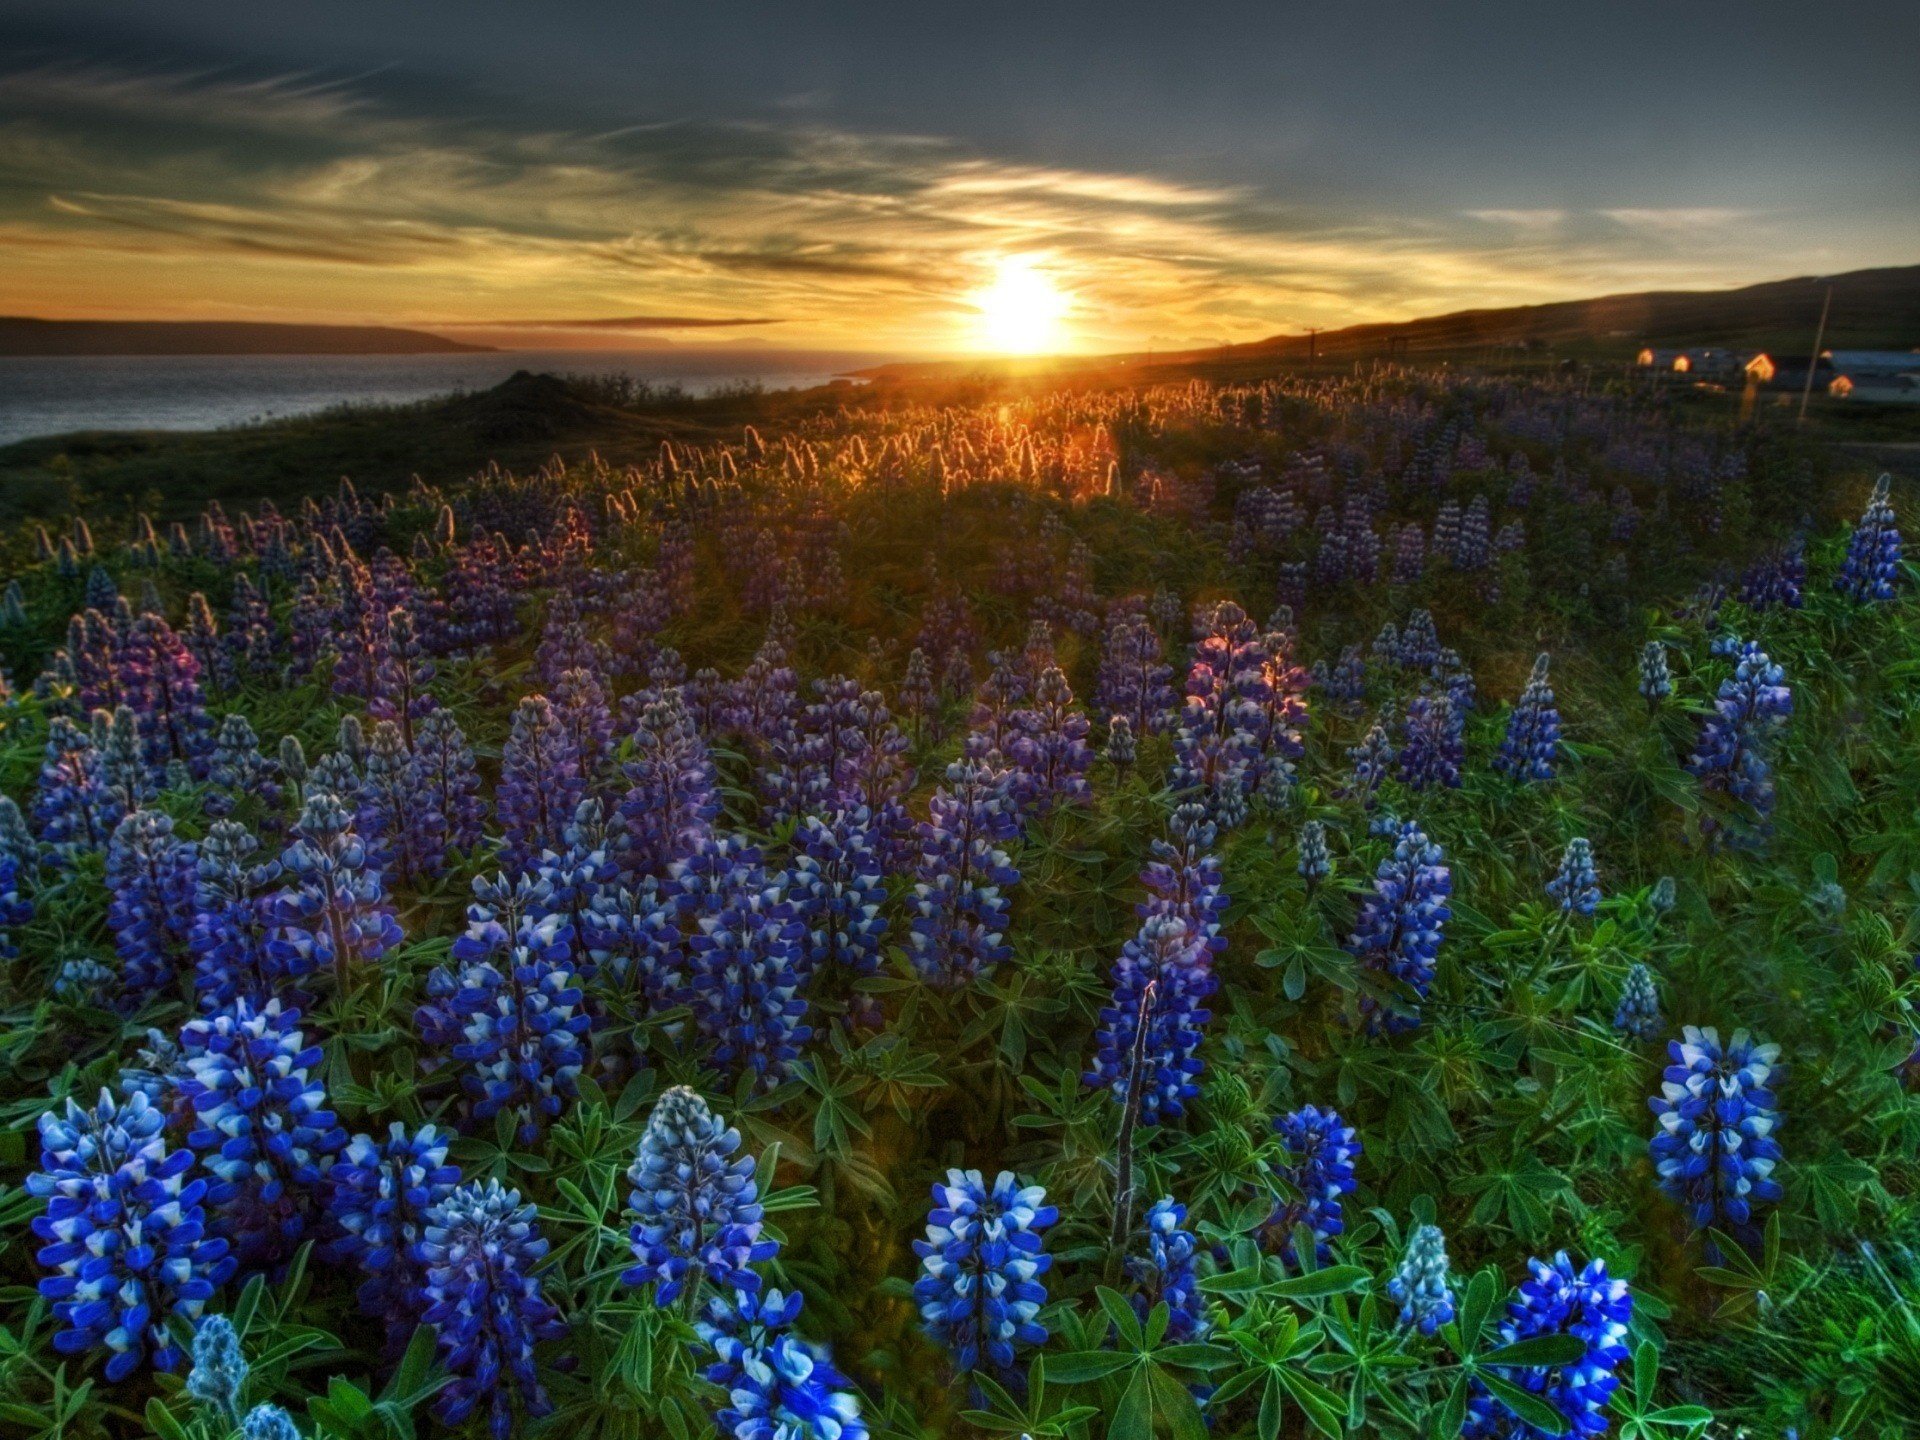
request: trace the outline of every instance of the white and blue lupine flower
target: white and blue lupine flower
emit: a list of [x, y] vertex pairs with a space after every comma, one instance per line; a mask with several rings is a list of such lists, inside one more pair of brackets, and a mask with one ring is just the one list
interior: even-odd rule
[[812, 1033], [805, 1021], [808, 1004], [801, 991], [809, 970], [809, 934], [789, 896], [788, 874], [769, 874], [754, 846], [722, 847], [708, 841], [687, 863], [675, 868], [676, 880], [709, 859], [713, 862], [689, 897], [695, 924], [687, 942], [691, 976], [687, 997], [697, 1030], [712, 1043], [714, 1064], [731, 1077], [750, 1072], [764, 1089], [776, 1088]]
[[1297, 1226], [1305, 1225], [1314, 1236], [1316, 1252], [1322, 1259], [1328, 1254], [1327, 1241], [1343, 1232], [1342, 1198], [1356, 1188], [1354, 1161], [1363, 1151], [1354, 1129], [1346, 1125], [1336, 1111], [1309, 1105], [1273, 1120], [1273, 1129], [1280, 1136], [1284, 1153], [1273, 1169], [1300, 1194], [1278, 1204], [1262, 1228], [1266, 1243], [1292, 1265], [1297, 1259], [1293, 1235]]
[[1398, 1319], [1400, 1326], [1415, 1328], [1429, 1336], [1455, 1318], [1455, 1297], [1449, 1283], [1449, 1266], [1443, 1234], [1437, 1226], [1423, 1223], [1410, 1237], [1400, 1265], [1387, 1287], [1388, 1296], [1401, 1305]]
[[460, 1168], [447, 1163], [449, 1134], [429, 1124], [412, 1133], [396, 1120], [383, 1141], [361, 1133], [353, 1136], [328, 1173], [327, 1215], [335, 1232], [324, 1252], [330, 1261], [357, 1264], [367, 1275], [356, 1297], [362, 1312], [385, 1322], [390, 1350], [404, 1347], [422, 1317], [424, 1269], [420, 1249], [428, 1214], [462, 1182]]
[[1435, 786], [1459, 788], [1464, 757], [1464, 717], [1448, 692], [1424, 692], [1409, 702], [1403, 724], [1403, 742], [1398, 755], [1398, 773], [1404, 784], [1417, 791]]
[[509, 1440], [517, 1414], [537, 1419], [554, 1408], [535, 1368], [534, 1344], [566, 1333], [557, 1309], [546, 1300], [538, 1270], [549, 1248], [535, 1227], [536, 1209], [494, 1180], [460, 1186], [429, 1211], [420, 1249], [426, 1269], [424, 1321], [437, 1328], [440, 1363], [452, 1378], [435, 1403], [435, 1416], [445, 1425], [456, 1426], [484, 1407], [493, 1440]]
[[1875, 485], [1868, 504], [1849, 541], [1846, 557], [1834, 583], [1836, 590], [1857, 603], [1888, 600], [1894, 596], [1902, 555], [1903, 543], [1890, 498], [1890, 476], [1882, 475]]
[[193, 1364], [186, 1381], [187, 1392], [197, 1402], [212, 1409], [222, 1422], [229, 1427], [239, 1418], [239, 1406], [249, 1371], [238, 1336], [226, 1316], [214, 1314], [203, 1317], [195, 1333], [192, 1348]]
[[[1508, 1370], [1505, 1377], [1543, 1399], [1565, 1418], [1568, 1434], [1578, 1439], [1604, 1434], [1609, 1426], [1608, 1404], [1619, 1383], [1618, 1368], [1628, 1359], [1627, 1338], [1633, 1303], [1626, 1282], [1609, 1277], [1605, 1262], [1596, 1258], [1577, 1272], [1565, 1252], [1559, 1252], [1551, 1264], [1535, 1258], [1529, 1261], [1530, 1275], [1500, 1326], [1500, 1342], [1506, 1344], [1545, 1335], [1572, 1335], [1587, 1347], [1581, 1359], [1572, 1365]], [[1469, 1440], [1547, 1440], [1548, 1433], [1518, 1418], [1476, 1384], [1462, 1434]]]
[[960, 1372], [983, 1367], [1003, 1376], [1012, 1372], [1017, 1350], [1045, 1343], [1047, 1333], [1036, 1317], [1047, 1296], [1042, 1277], [1052, 1265], [1043, 1248], [1043, 1232], [1058, 1219], [1058, 1209], [1044, 1204], [1044, 1186], [1019, 1187], [1011, 1171], [1001, 1171], [989, 1189], [980, 1171], [949, 1169], [945, 1183], [935, 1184], [925, 1239], [913, 1242], [923, 1269], [914, 1291], [926, 1332], [949, 1350]]
[[777, 1245], [761, 1238], [762, 1211], [755, 1183], [755, 1157], [741, 1153], [741, 1136], [712, 1112], [700, 1094], [681, 1085], [668, 1090], [656, 1104], [627, 1175], [633, 1186], [629, 1201], [637, 1218], [629, 1233], [637, 1264], [622, 1273], [622, 1282], [634, 1286], [654, 1284], [656, 1303], [667, 1305], [704, 1278], [719, 1289], [752, 1293], [760, 1282], [752, 1267], [774, 1255]]
[[[1108, 1090], [1119, 1104], [1127, 1102], [1133, 1051], [1142, 1020], [1141, 1006], [1146, 1001], [1144, 1060], [1138, 1115], [1143, 1124], [1159, 1124], [1182, 1116], [1186, 1101], [1196, 1095], [1203, 1064], [1198, 1053], [1210, 1015], [1203, 1003], [1216, 987], [1209, 950], [1177, 914], [1148, 914], [1135, 938], [1127, 942], [1113, 966], [1111, 1002], [1101, 1010], [1093, 1067], [1084, 1075], [1087, 1084]], [[1145, 1001], [1150, 984], [1153, 996]]]
[[54, 1350], [66, 1356], [101, 1347], [109, 1352], [105, 1377], [117, 1383], [149, 1358], [156, 1369], [175, 1369], [183, 1357], [165, 1327], [173, 1315], [194, 1321], [235, 1266], [224, 1240], [207, 1238], [203, 1201], [207, 1181], [192, 1175], [193, 1152], [166, 1146], [164, 1113], [139, 1092], [118, 1103], [106, 1089], [90, 1111], [69, 1099], [63, 1115], [50, 1111], [40, 1118], [41, 1170], [26, 1177], [26, 1192], [47, 1202], [46, 1213], [32, 1220], [32, 1231], [44, 1243], [36, 1259], [53, 1273], [38, 1285], [62, 1328], [53, 1337]]
[[263, 1402], [248, 1412], [241, 1424], [242, 1440], [302, 1440], [299, 1432], [288, 1412], [274, 1404]]
[[[1431, 987], [1450, 909], [1451, 877], [1441, 849], [1412, 820], [1400, 823], [1395, 849], [1377, 868], [1373, 890], [1363, 901], [1347, 949], [1365, 965], [1409, 986], [1423, 1000]], [[1396, 1032], [1417, 1026], [1419, 1016], [1386, 1012], [1370, 997], [1363, 998], [1363, 1008], [1374, 1027]]]
[[795, 855], [789, 894], [808, 933], [809, 966], [815, 971], [837, 965], [857, 975], [873, 975], [880, 965], [887, 922], [880, 909], [886, 899], [886, 869], [877, 846], [870, 810], [862, 806], [837, 811], [827, 819], [811, 815], [803, 817], [794, 835]]
[[365, 841], [356, 832], [354, 811], [336, 795], [317, 789], [308, 791], [293, 841], [284, 851], [281, 864], [291, 885], [279, 895], [276, 918], [283, 928], [272, 947], [275, 959], [290, 978], [330, 968], [344, 990], [354, 964], [376, 961], [403, 938], [388, 900], [380, 870], [372, 863]]
[[929, 819], [918, 826], [913, 845], [918, 852], [911, 900], [910, 955], [922, 980], [945, 989], [959, 989], [1012, 953], [1003, 942], [1011, 906], [1004, 890], [1019, 882], [1003, 845], [1017, 833], [1019, 821], [1006, 772], [972, 760], [950, 765], [944, 784], [929, 801]]
[[738, 1292], [713, 1297], [697, 1332], [718, 1358], [705, 1371], [705, 1378], [725, 1391], [729, 1403], [716, 1415], [723, 1432], [734, 1440], [866, 1440], [868, 1432], [850, 1381], [836, 1368], [824, 1347], [808, 1344], [789, 1331], [801, 1308], [801, 1296], [772, 1289], [761, 1295]]
[[1793, 711], [1793, 700], [1783, 672], [1755, 642], [1745, 643], [1734, 675], [1721, 684], [1712, 713], [1704, 723], [1698, 745], [1686, 764], [1706, 788], [1723, 790], [1734, 800], [1746, 802], [1763, 822], [1773, 809], [1775, 793], [1770, 755], [1771, 742]]
[[1743, 1239], [1753, 1230], [1753, 1208], [1779, 1200], [1783, 1190], [1773, 1174], [1782, 1154], [1774, 1135], [1780, 1121], [1771, 1089], [1779, 1053], [1777, 1044], [1755, 1044], [1746, 1030], [1737, 1030], [1723, 1046], [1715, 1028], [1684, 1026], [1681, 1039], [1669, 1043], [1671, 1063], [1664, 1072], [1662, 1093], [1649, 1101], [1660, 1125], [1649, 1146], [1663, 1192], [1686, 1209], [1696, 1228], [1717, 1227]]
[[1639, 663], [1638, 691], [1652, 706], [1656, 706], [1672, 694], [1672, 677], [1664, 643], [1649, 639], [1643, 647]]
[[1549, 677], [1550, 656], [1542, 653], [1536, 660], [1529, 681], [1510, 716], [1505, 736], [1493, 763], [1495, 768], [1522, 782], [1553, 780], [1562, 723]]
[[1644, 963], [1636, 962], [1629, 969], [1613, 1021], [1615, 1029], [1638, 1040], [1647, 1041], [1656, 1038], [1664, 1027], [1656, 984], [1650, 970]]
[[1297, 870], [1311, 888], [1330, 876], [1332, 867], [1325, 822], [1317, 820], [1309, 820], [1302, 825], [1299, 836]]
[[1546, 886], [1547, 893], [1557, 901], [1562, 912], [1589, 917], [1593, 915], [1602, 897], [1590, 843], [1585, 837], [1575, 837], [1568, 842], [1555, 877]]
[[1211, 1328], [1204, 1297], [1198, 1289], [1194, 1260], [1197, 1247], [1194, 1235], [1184, 1228], [1188, 1211], [1169, 1196], [1158, 1199], [1144, 1217], [1145, 1253], [1128, 1256], [1125, 1268], [1137, 1287], [1130, 1298], [1135, 1311], [1144, 1321], [1158, 1303], [1167, 1304], [1169, 1317], [1166, 1339], [1170, 1343], [1184, 1343], [1202, 1340]]

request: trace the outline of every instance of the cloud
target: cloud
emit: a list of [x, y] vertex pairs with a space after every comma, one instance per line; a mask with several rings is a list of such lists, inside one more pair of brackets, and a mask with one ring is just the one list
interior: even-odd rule
[[781, 323], [775, 318], [755, 318], [664, 316], [635, 315], [603, 318], [499, 319], [459, 320], [437, 322], [437, 328], [474, 328], [642, 331], [716, 329], [759, 326]]

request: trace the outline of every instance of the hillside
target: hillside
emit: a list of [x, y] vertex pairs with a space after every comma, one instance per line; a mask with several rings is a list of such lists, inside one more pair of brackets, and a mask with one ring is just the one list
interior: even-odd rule
[[0, 317], [0, 356], [23, 357], [89, 356], [266, 355], [374, 355], [481, 352], [493, 347], [460, 342], [419, 331], [375, 326], [346, 326], [210, 321], [124, 321], [50, 320], [27, 317]]

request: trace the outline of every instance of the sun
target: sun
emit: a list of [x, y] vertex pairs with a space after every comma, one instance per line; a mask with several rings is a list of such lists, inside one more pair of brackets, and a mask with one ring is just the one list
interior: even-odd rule
[[977, 313], [976, 335], [983, 347], [998, 353], [1028, 355], [1061, 349], [1065, 335], [1062, 322], [1072, 306], [1071, 297], [1058, 287], [1034, 255], [1013, 255], [998, 260], [993, 282], [973, 293], [972, 300]]

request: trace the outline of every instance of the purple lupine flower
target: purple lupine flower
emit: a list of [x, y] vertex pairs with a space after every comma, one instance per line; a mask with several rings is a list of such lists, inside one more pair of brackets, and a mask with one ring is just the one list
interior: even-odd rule
[[966, 1373], [984, 1367], [1002, 1378], [1012, 1374], [1017, 1350], [1046, 1343], [1047, 1331], [1036, 1317], [1047, 1296], [1043, 1277], [1053, 1261], [1043, 1250], [1043, 1232], [1059, 1218], [1057, 1208], [1045, 1204], [1044, 1186], [1019, 1187], [1012, 1172], [1000, 1171], [990, 1190], [980, 1171], [949, 1169], [945, 1183], [935, 1184], [925, 1239], [913, 1242], [923, 1267], [914, 1292], [926, 1332], [949, 1351], [959, 1372]]
[[544, 851], [564, 845], [562, 833], [586, 791], [586, 777], [578, 749], [551, 702], [541, 694], [523, 698], [516, 709], [510, 734], [502, 750], [501, 777], [496, 794], [497, 815], [505, 842], [501, 861], [511, 871], [531, 869]]
[[[1627, 1339], [1633, 1301], [1625, 1281], [1610, 1278], [1604, 1261], [1595, 1259], [1578, 1273], [1564, 1251], [1549, 1264], [1538, 1259], [1529, 1260], [1530, 1275], [1499, 1328], [1502, 1345], [1545, 1335], [1573, 1335], [1585, 1343], [1586, 1353], [1574, 1365], [1508, 1370], [1505, 1377], [1548, 1402], [1563, 1417], [1569, 1434], [1580, 1438], [1604, 1434], [1609, 1428], [1608, 1404], [1619, 1383], [1617, 1370], [1628, 1359]], [[1463, 1436], [1470, 1440], [1546, 1440], [1548, 1433], [1508, 1412], [1482, 1385], [1470, 1397]]]
[[1003, 942], [1010, 904], [1002, 890], [1018, 883], [1019, 875], [1002, 846], [1016, 833], [1017, 821], [1006, 774], [977, 763], [961, 762], [948, 768], [947, 781], [930, 800], [929, 819], [917, 827], [910, 939], [911, 960], [922, 979], [941, 988], [960, 988], [1010, 954]]
[[614, 728], [614, 719], [600, 678], [594, 671], [573, 667], [562, 672], [555, 678], [552, 698], [555, 711], [581, 759], [582, 772], [590, 781], [597, 774], [611, 747]]
[[387, 896], [381, 871], [371, 863], [364, 840], [354, 830], [354, 814], [340, 798], [322, 789], [308, 792], [293, 839], [280, 858], [289, 885], [277, 898], [276, 918], [282, 928], [270, 947], [273, 958], [287, 977], [296, 978], [331, 967], [340, 993], [348, 991], [353, 964], [375, 962], [403, 938]]
[[33, 813], [41, 840], [58, 855], [105, 848], [126, 810], [106, 780], [103, 759], [88, 730], [63, 715], [51, 718]]
[[368, 843], [374, 860], [401, 883], [416, 884], [445, 872], [446, 823], [435, 809], [436, 794], [407, 748], [401, 727], [393, 720], [379, 720], [369, 741], [355, 824]]
[[1876, 482], [1867, 505], [1849, 541], [1846, 557], [1834, 583], [1837, 591], [1856, 603], [1892, 599], [1899, 577], [1903, 543], [1890, 498], [1890, 476], [1882, 475]]
[[275, 925], [274, 891], [282, 869], [276, 860], [255, 861], [260, 842], [245, 826], [230, 820], [215, 821], [197, 848], [193, 911], [188, 940], [195, 967], [194, 989], [196, 1002], [203, 1011], [220, 1011], [241, 997], [258, 1006], [277, 994], [281, 977], [271, 946]]
[[437, 1329], [440, 1363], [452, 1378], [435, 1401], [434, 1414], [441, 1423], [453, 1428], [484, 1407], [492, 1440], [507, 1440], [514, 1432], [516, 1415], [539, 1418], [552, 1412], [552, 1404], [535, 1368], [534, 1345], [566, 1334], [566, 1326], [544, 1292], [539, 1272], [549, 1246], [536, 1229], [536, 1209], [494, 1180], [461, 1185], [428, 1211], [419, 1250], [426, 1272], [424, 1321]]
[[719, 809], [715, 770], [706, 744], [677, 691], [670, 690], [645, 706], [633, 737], [633, 754], [622, 767], [630, 787], [619, 808], [629, 842], [621, 862], [630, 874], [664, 876], [671, 864], [686, 857], [712, 833], [712, 822]]
[[1096, 689], [1096, 699], [1104, 713], [1126, 717], [1136, 736], [1161, 733], [1173, 727], [1179, 706], [1172, 684], [1172, 668], [1162, 661], [1162, 640], [1151, 622], [1142, 615], [1118, 619], [1108, 631]]
[[925, 739], [937, 718], [939, 703], [930, 661], [925, 650], [917, 647], [909, 654], [907, 667], [899, 688], [898, 697], [901, 710], [907, 717], [915, 744]]
[[1017, 802], [1029, 814], [1044, 815], [1056, 806], [1085, 804], [1092, 794], [1086, 774], [1094, 757], [1086, 739], [1090, 726], [1086, 716], [1074, 706], [1072, 692], [1062, 671], [1051, 665], [1041, 672], [1035, 684], [1031, 706], [1014, 713], [1009, 757], [1013, 771], [1011, 782]]
[[373, 694], [381, 668], [388, 663], [390, 648], [390, 610], [381, 600], [367, 566], [349, 557], [335, 570], [336, 595], [325, 643], [335, 656], [331, 685], [336, 694], [366, 699]]
[[421, 1248], [429, 1212], [446, 1200], [462, 1180], [459, 1166], [447, 1164], [449, 1134], [428, 1124], [411, 1133], [400, 1121], [393, 1121], [384, 1140], [357, 1133], [348, 1142], [327, 1174], [327, 1217], [333, 1233], [322, 1251], [328, 1262], [353, 1264], [367, 1275], [356, 1293], [360, 1312], [383, 1322], [389, 1355], [403, 1348], [426, 1312], [425, 1269]]
[[1521, 782], [1550, 780], [1554, 778], [1560, 734], [1560, 716], [1548, 675], [1549, 657], [1542, 653], [1536, 660], [1529, 680], [1510, 717], [1505, 737], [1494, 760], [1494, 767]]
[[1449, 1267], [1443, 1232], [1436, 1226], [1422, 1223], [1411, 1235], [1399, 1267], [1387, 1287], [1388, 1297], [1401, 1305], [1397, 1323], [1403, 1328], [1417, 1328], [1421, 1334], [1431, 1336], [1442, 1326], [1452, 1323], [1455, 1317], [1455, 1297], [1449, 1282]]
[[252, 674], [264, 673], [272, 667], [276, 640], [270, 607], [250, 577], [243, 573], [235, 576], [223, 640], [229, 655], [229, 664], [237, 672]]
[[1143, 1323], [1157, 1304], [1165, 1303], [1169, 1309], [1165, 1340], [1171, 1344], [1195, 1343], [1204, 1339], [1212, 1328], [1204, 1295], [1199, 1291], [1194, 1261], [1197, 1247], [1194, 1235], [1185, 1228], [1187, 1209], [1168, 1196], [1156, 1200], [1144, 1218], [1144, 1254], [1130, 1255], [1126, 1261], [1127, 1274], [1136, 1287], [1128, 1299]]
[[1724, 791], [1731, 799], [1748, 804], [1764, 825], [1773, 808], [1775, 794], [1770, 756], [1773, 741], [1793, 709], [1792, 694], [1781, 667], [1772, 662], [1756, 642], [1746, 642], [1734, 675], [1721, 684], [1712, 715], [1704, 723], [1698, 746], [1687, 762], [1688, 769], [1701, 779], [1704, 788]]
[[867, 1440], [868, 1432], [850, 1381], [835, 1367], [825, 1348], [804, 1342], [790, 1331], [801, 1309], [802, 1296], [773, 1289], [762, 1296], [737, 1292], [713, 1297], [696, 1330], [718, 1359], [702, 1373], [728, 1397], [715, 1419], [730, 1440]]
[[258, 1008], [239, 998], [227, 1010], [186, 1022], [180, 1036], [185, 1073], [180, 1082], [183, 1097], [191, 1104], [195, 1126], [186, 1140], [218, 1183], [207, 1194], [217, 1232], [230, 1240], [240, 1267], [249, 1272], [267, 1270], [293, 1255], [320, 1211], [320, 1180], [347, 1136], [335, 1126], [323, 1087], [312, 1075], [322, 1061], [320, 1046], [304, 1047], [297, 1009], [284, 1011], [276, 999]]
[[1464, 758], [1463, 718], [1447, 694], [1423, 693], [1409, 702], [1403, 725], [1403, 741], [1398, 758], [1399, 777], [1411, 790], [1420, 791], [1435, 785], [1456, 788], [1461, 784], [1461, 768]]
[[1127, 942], [1113, 966], [1111, 1003], [1101, 1010], [1093, 1066], [1083, 1076], [1087, 1084], [1107, 1090], [1119, 1104], [1127, 1104], [1133, 1055], [1146, 1005], [1143, 1082], [1138, 1111], [1140, 1122], [1156, 1126], [1185, 1114], [1185, 1102], [1198, 1093], [1197, 1078], [1204, 1067], [1198, 1053], [1210, 1015], [1203, 1003], [1217, 987], [1205, 939], [1191, 932], [1185, 919], [1175, 914], [1151, 914], [1145, 919], [1137, 936]]
[[217, 692], [232, 692], [236, 678], [230, 651], [223, 641], [205, 595], [195, 591], [188, 599], [187, 622], [181, 634], [181, 640], [197, 664], [202, 681]]
[[1177, 806], [1168, 822], [1170, 840], [1150, 842], [1150, 859], [1140, 872], [1141, 881], [1151, 894], [1135, 908], [1141, 919], [1170, 915], [1184, 921], [1188, 934], [1214, 956], [1224, 951], [1227, 941], [1221, 931], [1224, 914], [1229, 905], [1218, 860], [1210, 853], [1219, 833], [1202, 805], [1190, 803]]
[[205, 1180], [191, 1176], [193, 1151], [167, 1148], [164, 1113], [139, 1092], [119, 1103], [103, 1088], [93, 1109], [83, 1109], [69, 1097], [63, 1115], [49, 1111], [40, 1117], [41, 1167], [24, 1180], [27, 1194], [47, 1202], [46, 1213], [31, 1220], [32, 1231], [44, 1244], [35, 1258], [53, 1273], [39, 1282], [39, 1293], [50, 1302], [59, 1329], [51, 1340], [56, 1354], [73, 1355], [100, 1347], [108, 1351], [105, 1379], [117, 1384], [147, 1360], [161, 1370], [175, 1370], [183, 1357], [166, 1326], [173, 1316], [196, 1322], [214, 1292], [236, 1268], [224, 1240], [206, 1238]]
[[830, 817], [806, 816], [795, 831], [793, 867], [789, 893], [797, 903], [799, 918], [808, 931], [809, 967], [814, 971], [842, 966], [854, 975], [872, 975], [879, 969], [888, 921], [879, 911], [886, 898], [886, 870], [873, 837], [870, 812], [863, 808], [835, 811]]
[[452, 711], [436, 708], [417, 725], [412, 755], [416, 775], [446, 847], [468, 852], [480, 843], [486, 810], [473, 753]]
[[630, 1234], [636, 1264], [621, 1274], [624, 1285], [655, 1285], [654, 1303], [668, 1307], [684, 1292], [710, 1282], [716, 1291], [754, 1294], [761, 1280], [752, 1267], [774, 1256], [778, 1246], [761, 1235], [763, 1211], [755, 1183], [755, 1156], [742, 1152], [739, 1132], [714, 1115], [703, 1097], [689, 1087], [675, 1086], [664, 1093], [656, 1103], [627, 1174], [633, 1186], [629, 1202], [636, 1219]]
[[786, 874], [769, 875], [753, 847], [712, 840], [674, 868], [674, 880], [688, 896], [694, 927], [688, 941], [690, 983], [688, 998], [697, 1030], [713, 1045], [713, 1062], [731, 1077], [750, 1071], [758, 1084], [770, 1090], [781, 1082], [812, 1032], [805, 1022], [808, 1004], [799, 992], [808, 971], [808, 930], [795, 911]]
[[1781, 1121], [1770, 1086], [1776, 1074], [1779, 1045], [1755, 1043], [1745, 1029], [1736, 1031], [1723, 1046], [1716, 1028], [1685, 1026], [1680, 1039], [1669, 1043], [1670, 1064], [1664, 1071], [1662, 1093], [1649, 1101], [1660, 1127], [1649, 1145], [1662, 1191], [1685, 1209], [1696, 1228], [1722, 1228], [1744, 1241], [1754, 1233], [1753, 1209], [1779, 1200], [1783, 1191], [1774, 1174], [1782, 1153], [1774, 1135]]
[[1313, 1236], [1317, 1256], [1324, 1261], [1329, 1254], [1328, 1241], [1343, 1232], [1342, 1198], [1357, 1188], [1353, 1162], [1363, 1151], [1354, 1131], [1334, 1110], [1308, 1105], [1273, 1120], [1273, 1128], [1281, 1140], [1283, 1157], [1273, 1165], [1275, 1172], [1298, 1192], [1298, 1197], [1280, 1202], [1262, 1227], [1263, 1242], [1291, 1266], [1298, 1263], [1293, 1232], [1303, 1224]]
[[1589, 916], [1594, 914], [1602, 897], [1590, 843], [1585, 837], [1574, 837], [1565, 847], [1558, 871], [1545, 887], [1548, 895], [1557, 901], [1562, 913]]
[[436, 671], [417, 629], [412, 612], [402, 607], [390, 610], [387, 621], [387, 644], [373, 673], [368, 705], [369, 714], [376, 719], [396, 723], [405, 747], [412, 749], [416, 722], [434, 709], [437, 702], [428, 687]]
[[157, 811], [141, 810], [126, 816], [116, 829], [108, 852], [106, 877], [109, 890], [108, 921], [121, 960], [120, 991], [122, 1007], [132, 1012], [177, 983], [186, 956], [193, 917], [195, 846], [176, 838], [171, 817]]
[[1440, 846], [1431, 842], [1414, 821], [1401, 823], [1394, 851], [1377, 868], [1373, 890], [1364, 899], [1347, 948], [1367, 968], [1409, 986], [1417, 998], [1413, 1014], [1385, 1009], [1371, 997], [1363, 998], [1363, 1009], [1378, 1028], [1398, 1032], [1418, 1025], [1417, 1000], [1424, 1000], [1431, 986], [1446, 921], [1452, 916], [1446, 899], [1451, 893], [1451, 877]]
[[1738, 600], [1752, 610], [1763, 611], [1772, 608], [1800, 609], [1803, 605], [1806, 574], [1805, 542], [1803, 537], [1795, 536], [1786, 543], [1767, 552], [1751, 565], [1743, 577], [1738, 594]]

